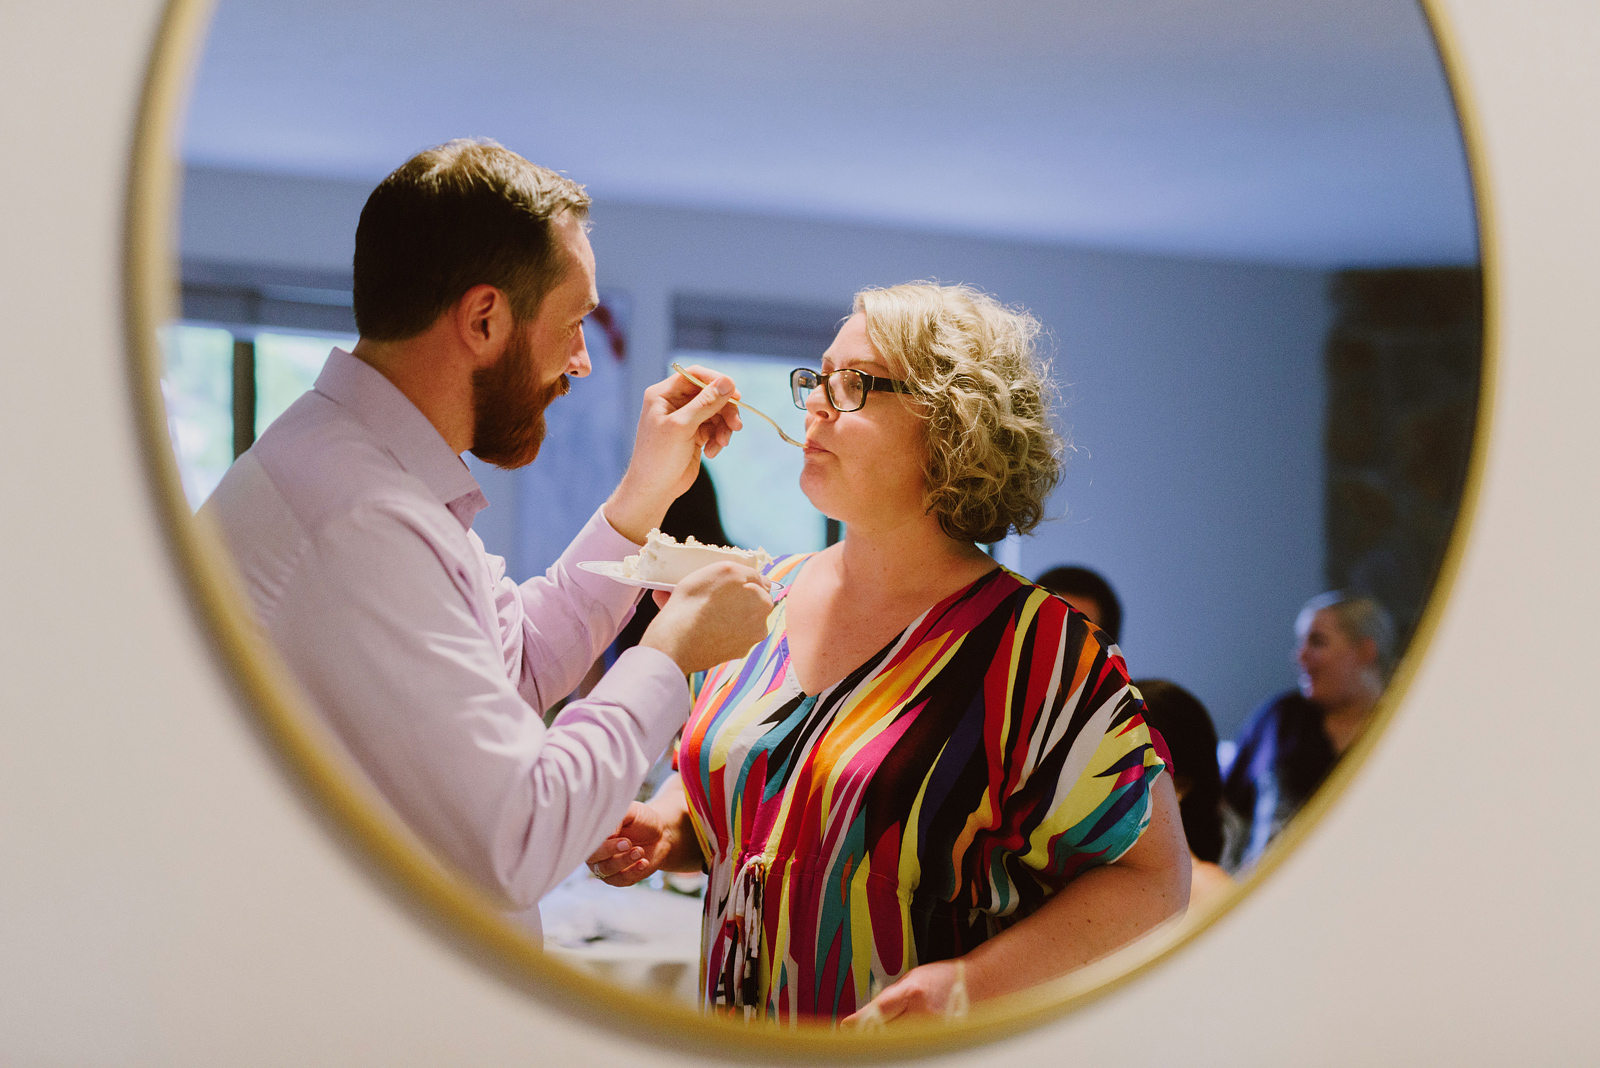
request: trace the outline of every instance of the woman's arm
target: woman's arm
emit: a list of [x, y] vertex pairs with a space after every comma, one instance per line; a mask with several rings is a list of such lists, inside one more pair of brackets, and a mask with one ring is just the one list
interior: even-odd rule
[[696, 872], [704, 869], [704, 857], [690, 820], [688, 804], [680, 776], [674, 775], [666, 779], [648, 804], [634, 802], [616, 831], [599, 846], [588, 859], [590, 870], [612, 886], [630, 886], [648, 877], [656, 871]]
[[[960, 958], [918, 966], [880, 993], [867, 1008], [876, 1007], [885, 1021], [907, 1014], [943, 1014], [958, 977], [963, 976], [969, 1000], [976, 1001], [1019, 991], [1060, 976], [1122, 946], [1186, 909], [1190, 887], [1190, 860], [1169, 775], [1162, 774], [1152, 788], [1152, 819], [1142, 835], [1116, 862], [1084, 872], [1047, 900], [1038, 910]], [[866, 1008], [842, 1021], [856, 1023]]]

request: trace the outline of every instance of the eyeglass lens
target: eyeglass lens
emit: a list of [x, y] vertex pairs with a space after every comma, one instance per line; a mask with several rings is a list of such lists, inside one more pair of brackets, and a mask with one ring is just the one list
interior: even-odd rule
[[828, 375], [827, 382], [829, 399], [835, 408], [841, 411], [853, 411], [863, 407], [866, 396], [866, 382], [863, 373], [849, 369], [843, 369]]
[[818, 381], [816, 373], [808, 369], [800, 368], [791, 372], [791, 385], [793, 402], [797, 408], [805, 409], [808, 395], [817, 387]]
[[854, 411], [863, 407], [866, 395], [866, 378], [862, 373], [853, 369], [842, 369], [823, 375], [809, 369], [797, 369], [791, 373], [791, 384], [794, 402], [797, 407], [804, 409], [809, 396], [819, 384], [825, 384], [827, 397], [831, 406], [840, 411]]

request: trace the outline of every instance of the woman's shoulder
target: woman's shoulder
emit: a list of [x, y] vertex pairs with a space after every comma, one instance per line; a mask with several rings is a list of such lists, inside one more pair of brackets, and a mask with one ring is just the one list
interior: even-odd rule
[[1018, 629], [1059, 631], [1068, 624], [1070, 607], [1049, 591], [1007, 568], [991, 566], [976, 573], [962, 576], [962, 585], [952, 590], [930, 609], [930, 625], [934, 630], [947, 628], [970, 630], [979, 627], [984, 621], [1004, 616], [1015, 622]]
[[1025, 599], [1036, 619], [1073, 636], [1080, 642], [1098, 645], [1112, 656], [1115, 645], [1108, 634], [1056, 593], [1004, 567], [997, 570], [1017, 597]]
[[1233, 766], [1235, 770], [1254, 765], [1254, 757], [1258, 751], [1269, 750], [1275, 752], [1293, 738], [1302, 734], [1311, 726], [1320, 728], [1321, 714], [1313, 704], [1296, 690], [1287, 690], [1268, 698], [1255, 708], [1246, 719], [1236, 736], [1237, 752]]
[[1100, 682], [1082, 694], [1086, 700], [1110, 699], [1128, 686], [1130, 675], [1121, 653], [1108, 634], [1055, 593], [1008, 569], [1000, 568], [984, 578], [993, 585], [997, 597], [1006, 603], [1018, 637], [1025, 637], [1023, 648], [1031, 651], [1031, 662], [1020, 656], [1012, 660], [1017, 671], [1050, 673], [1061, 663], [1069, 664], [1074, 690], [1093, 675]]
[[1271, 696], [1258, 705], [1247, 719], [1246, 732], [1263, 730], [1270, 726], [1275, 726], [1287, 723], [1296, 725], [1312, 717], [1320, 724], [1321, 712], [1295, 688]]
[[972, 584], [973, 588], [984, 586], [990, 587], [997, 596], [1031, 603], [1032, 611], [1057, 619], [1070, 610], [1070, 606], [1058, 596], [1024, 576], [1002, 565], [988, 569]]

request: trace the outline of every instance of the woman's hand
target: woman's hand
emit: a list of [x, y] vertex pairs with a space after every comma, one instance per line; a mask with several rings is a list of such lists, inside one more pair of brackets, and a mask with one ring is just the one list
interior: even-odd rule
[[603, 842], [588, 859], [589, 870], [610, 885], [624, 887], [633, 885], [659, 870], [676, 871], [699, 871], [703, 866], [703, 856], [689, 820], [687, 803], [680, 778], [674, 775], [665, 782], [649, 804], [634, 802], [614, 833]]
[[901, 1018], [924, 1018], [951, 1019], [965, 1015], [968, 1005], [964, 962], [959, 958], [917, 966], [879, 993], [868, 1005], [842, 1020], [844, 1026], [864, 1029], [882, 1025]]

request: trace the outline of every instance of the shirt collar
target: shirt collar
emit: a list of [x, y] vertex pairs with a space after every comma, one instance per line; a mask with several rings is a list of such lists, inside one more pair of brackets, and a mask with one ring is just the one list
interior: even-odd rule
[[421, 480], [443, 505], [469, 530], [475, 515], [489, 504], [480, 486], [459, 455], [454, 453], [435, 427], [403, 393], [377, 370], [345, 350], [334, 348], [315, 382], [315, 390], [344, 408], [363, 424], [406, 472]]

